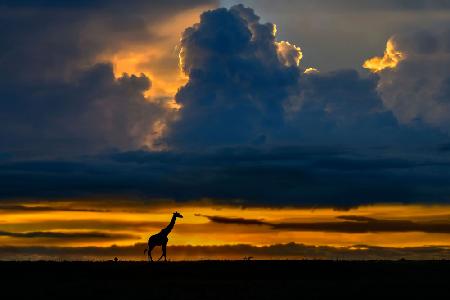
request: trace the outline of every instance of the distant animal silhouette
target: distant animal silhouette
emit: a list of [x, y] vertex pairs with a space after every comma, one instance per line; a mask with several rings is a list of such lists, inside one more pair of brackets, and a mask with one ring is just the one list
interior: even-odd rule
[[168, 241], [168, 235], [172, 230], [175, 224], [176, 220], [176, 218], [183, 218], [183, 217], [180, 213], [176, 212], [174, 212], [171, 220], [168, 226], [160, 231], [160, 232], [154, 235], [150, 236], [149, 240], [148, 241], [148, 246], [149, 247], [144, 250], [144, 254], [147, 252], [149, 260], [153, 262], [153, 259], [151, 253], [154, 247], [157, 246], [162, 246], [162, 254], [158, 261], [162, 259], [163, 256], [165, 261], [167, 261], [166, 256], [166, 249]]

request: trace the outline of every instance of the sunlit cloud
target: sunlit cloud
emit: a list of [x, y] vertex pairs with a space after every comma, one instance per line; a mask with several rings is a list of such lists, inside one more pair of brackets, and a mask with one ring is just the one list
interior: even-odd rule
[[307, 74], [312, 74], [319, 73], [319, 70], [313, 67], [309, 67], [305, 69], [304, 73]]
[[389, 68], [392, 69], [396, 67], [401, 61], [405, 59], [405, 54], [397, 49], [394, 39], [390, 38], [387, 42], [385, 51], [383, 57], [374, 57], [369, 59], [364, 62], [363, 67], [375, 73], [380, 72], [385, 69]]
[[288, 42], [289, 41], [281, 41], [275, 43], [277, 51], [278, 57], [282, 63], [286, 66], [299, 66], [303, 55], [300, 47], [297, 46]]

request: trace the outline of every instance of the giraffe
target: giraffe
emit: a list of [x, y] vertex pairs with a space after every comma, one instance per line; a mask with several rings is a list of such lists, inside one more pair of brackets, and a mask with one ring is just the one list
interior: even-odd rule
[[180, 213], [176, 212], [174, 212], [170, 222], [168, 226], [160, 231], [160, 232], [151, 236], [150, 237], [148, 241], [148, 246], [144, 251], [144, 255], [147, 251], [148, 257], [152, 262], [153, 260], [151, 254], [151, 252], [155, 246], [162, 246], [162, 254], [158, 261], [162, 259], [163, 256], [165, 261], [167, 261], [166, 256], [166, 248], [168, 240], [168, 235], [172, 230], [175, 224], [176, 220], [176, 218], [183, 218], [183, 217]]

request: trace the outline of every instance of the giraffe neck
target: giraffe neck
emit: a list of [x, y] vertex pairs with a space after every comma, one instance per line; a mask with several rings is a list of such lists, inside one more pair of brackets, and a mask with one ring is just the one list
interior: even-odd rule
[[176, 219], [175, 215], [174, 215], [171, 220], [169, 224], [164, 230], [165, 234], [168, 235], [172, 230], [175, 224]]

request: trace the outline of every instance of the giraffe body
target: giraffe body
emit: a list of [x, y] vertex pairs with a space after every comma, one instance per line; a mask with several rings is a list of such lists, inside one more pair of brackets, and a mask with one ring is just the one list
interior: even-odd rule
[[148, 248], [144, 250], [144, 253], [147, 252], [149, 260], [153, 262], [153, 259], [151, 255], [153, 248], [157, 246], [161, 246], [162, 248], [162, 254], [158, 261], [162, 259], [163, 256], [165, 261], [167, 261], [166, 256], [166, 251], [168, 240], [168, 236], [169, 234], [172, 230], [175, 224], [176, 220], [176, 218], [183, 218], [183, 216], [177, 212], [174, 212], [172, 218], [168, 226], [160, 231], [160, 232], [151, 236], [150, 237], [148, 241]]

